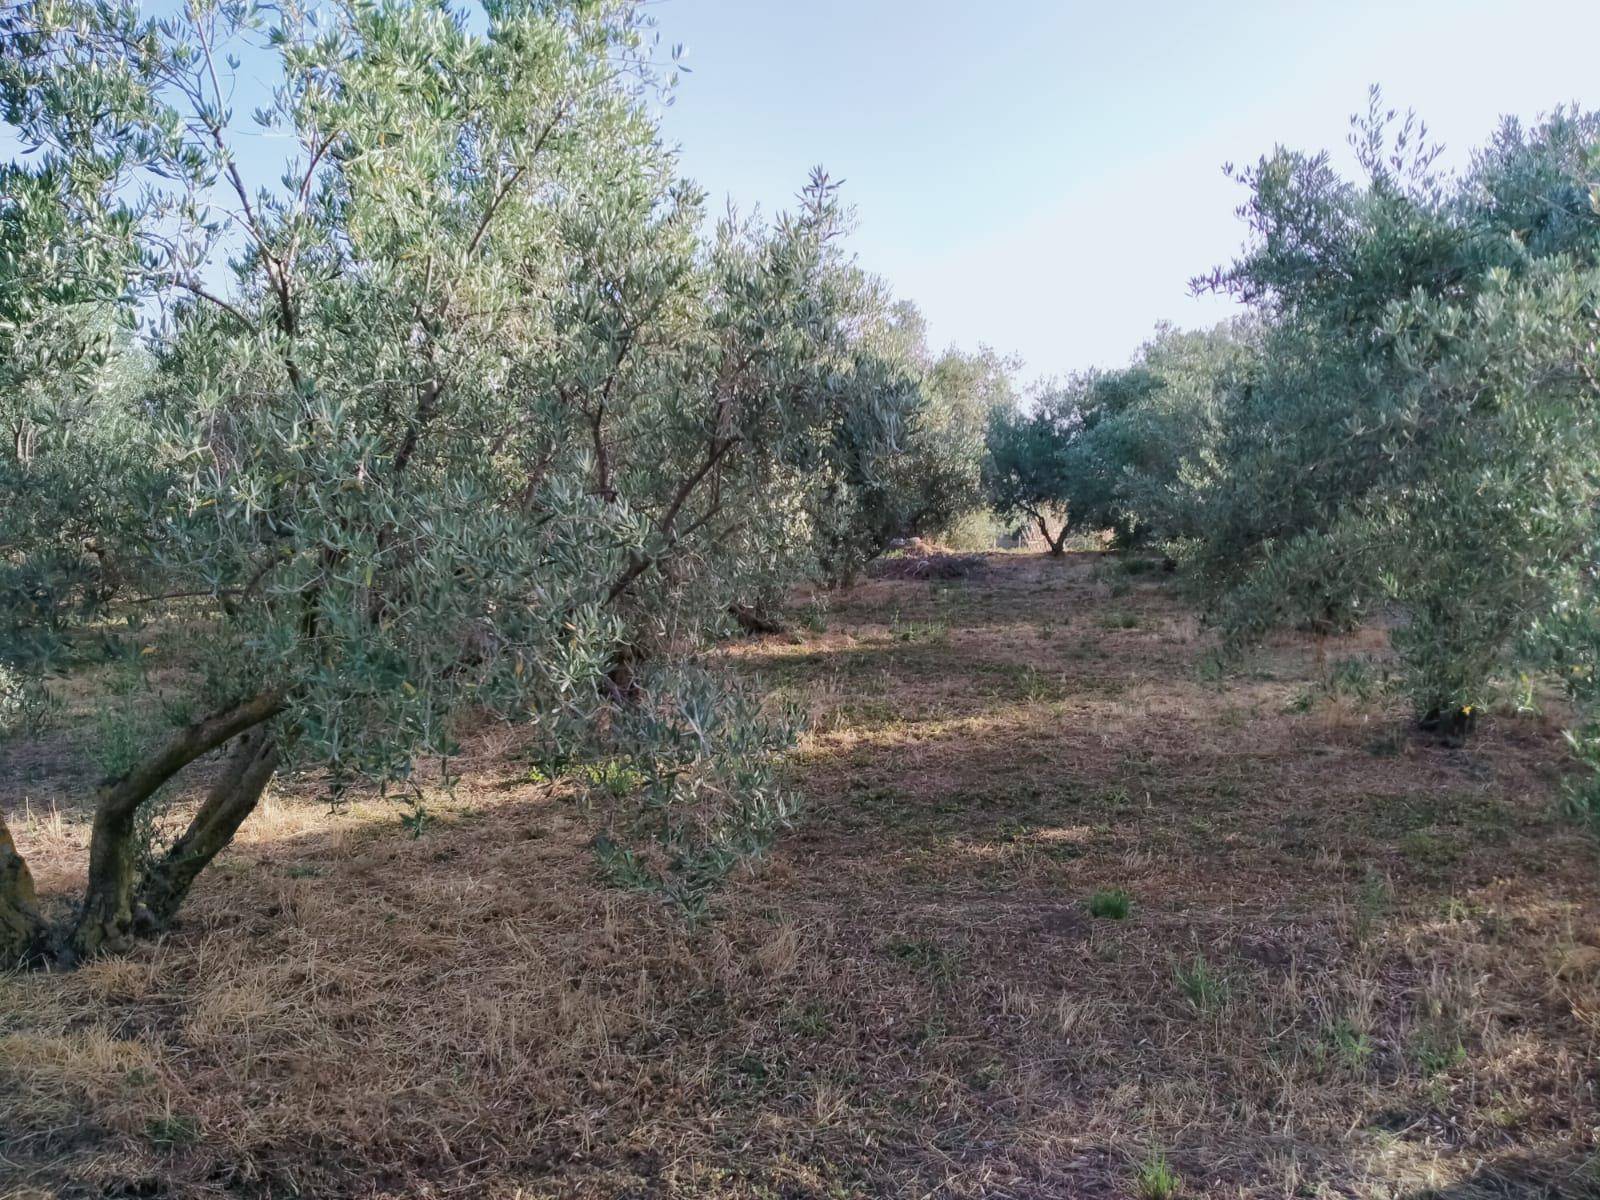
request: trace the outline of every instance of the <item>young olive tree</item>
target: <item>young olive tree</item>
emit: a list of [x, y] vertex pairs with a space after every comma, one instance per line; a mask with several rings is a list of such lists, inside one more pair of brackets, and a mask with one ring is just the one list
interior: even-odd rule
[[1035, 397], [1028, 408], [1014, 403], [996, 405], [989, 417], [982, 473], [984, 489], [993, 510], [1003, 518], [1021, 519], [1033, 523], [1046, 540], [1051, 556], [1063, 555], [1072, 524], [1066, 506], [1071, 486], [1072, 448], [1082, 429], [1082, 411], [1072, 390], [1050, 389]]
[[[870, 379], [846, 387], [857, 315], [833, 187], [819, 173], [797, 213], [770, 227], [731, 219], [703, 240], [701, 195], [679, 179], [645, 106], [657, 80], [640, 5], [622, 0], [497, 0], [472, 15], [431, 0], [265, 7], [238, 0], [191, 0], [171, 17], [147, 19], [134, 3], [28, 0], [2, 18], [0, 84], [7, 121], [34, 153], [13, 171], [2, 236], [25, 250], [0, 262], [6, 337], [35, 324], [60, 331], [51, 351], [85, 378], [18, 365], [54, 383], [32, 389], [25, 432], [4, 463], [19, 496], [0, 516], [0, 643], [6, 668], [29, 682], [80, 650], [88, 628], [124, 628], [138, 655], [172, 660], [165, 728], [128, 704], [121, 757], [95, 792], [86, 893], [69, 911], [46, 911], [11, 835], [0, 822], [0, 961], [73, 962], [163, 928], [281, 770], [315, 771], [335, 793], [363, 779], [404, 784], [425, 756], [450, 756], [467, 721], [528, 722], [549, 756], [626, 754], [644, 781], [621, 831], [648, 830], [657, 850], [604, 846], [613, 876], [692, 901], [786, 820], [790, 802], [766, 761], [790, 727], [688, 660], [741, 594], [798, 532], [842, 420], [872, 436], [899, 402]], [[296, 148], [277, 181], [255, 182], [237, 150], [235, 52], [279, 71], [253, 122]], [[221, 757], [198, 810], [169, 846], [139, 845], [151, 807], [187, 766]], [[139, 318], [147, 332], [135, 383], [107, 387], [105, 342], [72, 333]], [[82, 285], [59, 286], [28, 256], [82, 264]], [[94, 500], [70, 478], [94, 462]]]

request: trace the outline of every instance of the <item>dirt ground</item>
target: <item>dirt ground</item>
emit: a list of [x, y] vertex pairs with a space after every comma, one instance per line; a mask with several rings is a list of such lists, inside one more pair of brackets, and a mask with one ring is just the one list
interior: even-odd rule
[[[1464, 750], [1413, 739], [1383, 689], [1383, 638], [1374, 632], [1320, 644], [1290, 637], [1229, 663], [1155, 563], [1083, 552], [1061, 560], [997, 553], [963, 580], [877, 579], [836, 597], [795, 632], [738, 642], [727, 657], [810, 710], [814, 726], [792, 759], [807, 810], [770, 858], [728, 886], [703, 926], [597, 882], [583, 797], [538, 779], [510, 732], [479, 735], [417, 836], [376, 796], [336, 813], [307, 788], [284, 784], [199, 887], [179, 929], [160, 942], [66, 975], [0, 976], [0, 1197], [615, 1197], [699, 1200], [884, 1197], [1600, 1197], [1600, 867], [1592, 838], [1559, 814], [1559, 715], [1498, 711]], [[68, 896], [81, 882], [86, 724], [69, 720], [46, 747], [0, 746], [0, 800], [45, 893]]]

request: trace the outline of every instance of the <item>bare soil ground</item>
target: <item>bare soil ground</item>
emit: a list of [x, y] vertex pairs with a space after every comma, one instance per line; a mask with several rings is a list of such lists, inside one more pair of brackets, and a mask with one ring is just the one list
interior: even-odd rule
[[[413, 837], [377, 797], [335, 815], [312, 792], [285, 785], [200, 886], [180, 929], [159, 943], [63, 976], [0, 976], [0, 1197], [619, 1197], [700, 1200], [883, 1197], [1161, 1197], [1163, 1160], [1189, 1197], [1600, 1196], [1600, 881], [1593, 842], [1556, 811], [1562, 751], [1555, 717], [1495, 713], [1460, 751], [1406, 737], [1400, 712], [1370, 686], [1385, 668], [1376, 633], [1322, 644], [1289, 637], [1228, 668], [1168, 577], [1114, 557], [998, 555], [963, 580], [877, 579], [834, 599], [825, 631], [741, 641], [727, 654], [815, 715], [793, 765], [809, 809], [769, 861], [731, 885], [704, 926], [595, 882], [587, 811], [572, 787], [534, 782], [512, 736], [486, 732], [471, 745], [460, 785], [431, 799], [438, 819]], [[86, 837], [72, 723], [50, 748], [0, 748], [0, 797], [46, 893], [75, 891]], [[1094, 892], [1124, 891], [1127, 917], [1091, 916]]]

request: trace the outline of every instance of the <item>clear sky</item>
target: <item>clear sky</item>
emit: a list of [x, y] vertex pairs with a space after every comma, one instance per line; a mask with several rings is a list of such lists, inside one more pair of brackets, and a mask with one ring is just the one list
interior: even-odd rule
[[1365, 106], [1367, 85], [1381, 83], [1392, 106], [1417, 108], [1456, 164], [1488, 136], [1501, 112], [1530, 118], [1563, 102], [1600, 108], [1600, 0], [1331, 2], [1082, 2], [1075, 0], [660, 0], [652, 6], [665, 42], [684, 42], [690, 67], [665, 118], [668, 135], [682, 143], [684, 167], [720, 200], [784, 207], [817, 162], [841, 179], [861, 221], [855, 244], [862, 262], [924, 308], [936, 343], [987, 344], [1023, 355], [1030, 376], [1124, 361], [1159, 320], [1201, 326], [1228, 314], [1225, 301], [1190, 298], [1185, 281], [1230, 256], [1240, 243], [1239, 189], [1222, 176], [1221, 163], [1250, 161], [1275, 145], [1345, 151], [1349, 114]]
[[[1489, 136], [1501, 112], [1532, 118], [1564, 102], [1600, 109], [1600, 0], [1227, 0], [662, 0], [647, 0], [665, 43], [682, 42], [689, 68], [663, 118], [667, 136], [681, 145], [683, 169], [709, 190], [716, 210], [725, 197], [770, 211], [789, 205], [813, 164], [826, 165], [859, 213], [855, 247], [861, 261], [924, 309], [935, 345], [988, 346], [1023, 357], [1025, 378], [1124, 362], [1159, 321], [1205, 326], [1229, 314], [1228, 301], [1188, 294], [1187, 279], [1229, 259], [1241, 242], [1240, 189], [1222, 175], [1223, 162], [1247, 163], [1277, 144], [1333, 152], [1347, 164], [1348, 115], [1365, 105], [1368, 84], [1381, 83], [1391, 106], [1417, 108], [1456, 165]], [[277, 178], [284, 149], [240, 120], [236, 147], [251, 183]], [[234, 101], [242, 115], [271, 87], [255, 54], [247, 54]], [[0, 127], [0, 153], [14, 153], [16, 142]], [[154, 12], [176, 0], [145, 0]]]

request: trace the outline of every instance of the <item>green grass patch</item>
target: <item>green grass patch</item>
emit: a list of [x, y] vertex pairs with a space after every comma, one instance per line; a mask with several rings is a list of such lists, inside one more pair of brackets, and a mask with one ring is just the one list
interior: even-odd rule
[[1208, 1014], [1220, 1010], [1227, 1002], [1231, 994], [1230, 982], [1201, 953], [1197, 952], [1188, 963], [1176, 963], [1173, 969], [1174, 979], [1181, 993], [1197, 1013]]
[[1174, 1200], [1182, 1194], [1184, 1182], [1182, 1177], [1170, 1164], [1162, 1151], [1153, 1151], [1139, 1167], [1134, 1180], [1135, 1191], [1140, 1200]]
[[951, 982], [959, 973], [960, 955], [931, 939], [894, 938], [886, 946], [890, 958], [940, 982]]
[[1093, 893], [1088, 902], [1089, 913], [1094, 917], [1117, 920], [1125, 920], [1131, 913], [1131, 898], [1127, 892], [1119, 887], [1110, 889], [1100, 889]]

